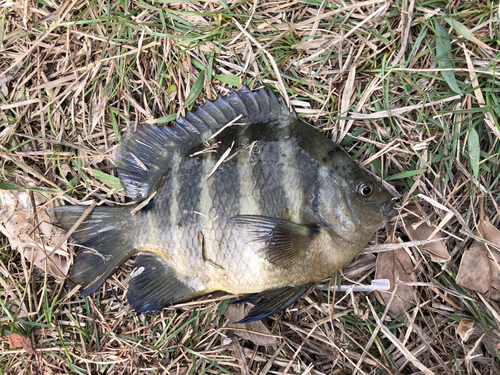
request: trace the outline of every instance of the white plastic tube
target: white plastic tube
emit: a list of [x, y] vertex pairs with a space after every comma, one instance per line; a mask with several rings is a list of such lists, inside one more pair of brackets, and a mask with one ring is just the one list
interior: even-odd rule
[[[371, 292], [375, 290], [390, 290], [390, 281], [387, 279], [375, 279], [371, 281], [371, 285], [340, 285], [340, 292], [346, 292], [350, 290], [354, 292]], [[327, 290], [328, 286], [324, 284], [320, 284], [315, 288], [322, 290]], [[337, 285], [330, 286], [330, 291], [338, 291]]]

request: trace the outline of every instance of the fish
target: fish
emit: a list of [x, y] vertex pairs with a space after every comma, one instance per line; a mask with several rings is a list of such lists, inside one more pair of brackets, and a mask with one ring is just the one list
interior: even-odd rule
[[[258, 301], [240, 323], [251, 322], [285, 310], [317, 282], [329, 277], [351, 261], [393, 216], [394, 197], [374, 178], [365, 172], [341, 149], [316, 128], [304, 122], [266, 85], [253, 90], [244, 85], [239, 91], [230, 90], [230, 95], [206, 102], [172, 124], [162, 127], [145, 123], [126, 130], [115, 157], [116, 171], [126, 193], [134, 203], [127, 206], [96, 206], [71, 234], [73, 241], [81, 247], [69, 272], [68, 283], [70, 288], [78, 286], [81, 298], [95, 293], [109, 277], [131, 257], [137, 257], [128, 282], [127, 300], [136, 313], [147, 313], [217, 291], [246, 296], [235, 303]], [[51, 210], [52, 222], [66, 231], [70, 230], [89, 206], [65, 205]]]

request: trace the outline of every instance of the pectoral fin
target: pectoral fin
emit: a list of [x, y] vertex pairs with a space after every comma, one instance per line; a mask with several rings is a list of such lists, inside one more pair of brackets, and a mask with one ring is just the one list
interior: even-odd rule
[[280, 267], [287, 268], [306, 257], [308, 253], [309, 244], [320, 231], [319, 225], [301, 225], [277, 218], [254, 215], [242, 215], [231, 218], [229, 222], [242, 228], [245, 234], [248, 235], [249, 240], [257, 245], [258, 251], [271, 263]]
[[152, 254], [145, 253], [141, 253], [135, 261], [135, 268], [131, 275], [127, 297], [130, 304], [137, 313], [144, 313], [159, 310], [167, 306], [202, 295], [208, 292], [194, 290], [179, 279], [175, 271], [162, 259]]
[[235, 303], [241, 303], [261, 299], [250, 311], [245, 318], [235, 323], [248, 323], [253, 321], [260, 320], [270, 315], [284, 310], [300, 298], [314, 283], [304, 285], [287, 287], [274, 290], [264, 291], [255, 295], [251, 295], [241, 300], [234, 302]]

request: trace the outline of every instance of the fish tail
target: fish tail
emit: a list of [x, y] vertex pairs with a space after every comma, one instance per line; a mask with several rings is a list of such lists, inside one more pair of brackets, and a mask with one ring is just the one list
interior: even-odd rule
[[[127, 231], [130, 207], [96, 207], [70, 235], [76, 243], [82, 246], [68, 275], [69, 287], [81, 286], [80, 293], [81, 297], [85, 297], [93, 293], [128, 259], [135, 253], [133, 240]], [[68, 231], [77, 222], [88, 207], [84, 206], [61, 206], [54, 208], [51, 212], [51, 222]]]

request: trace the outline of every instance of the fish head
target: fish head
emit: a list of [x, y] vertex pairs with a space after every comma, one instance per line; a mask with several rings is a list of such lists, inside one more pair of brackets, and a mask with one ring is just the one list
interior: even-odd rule
[[329, 229], [335, 234], [350, 243], [365, 243], [394, 216], [394, 198], [377, 180], [365, 172], [342, 150], [337, 149], [334, 152], [330, 151], [329, 156], [320, 168], [322, 177], [319, 184], [317, 205], [320, 215]]

